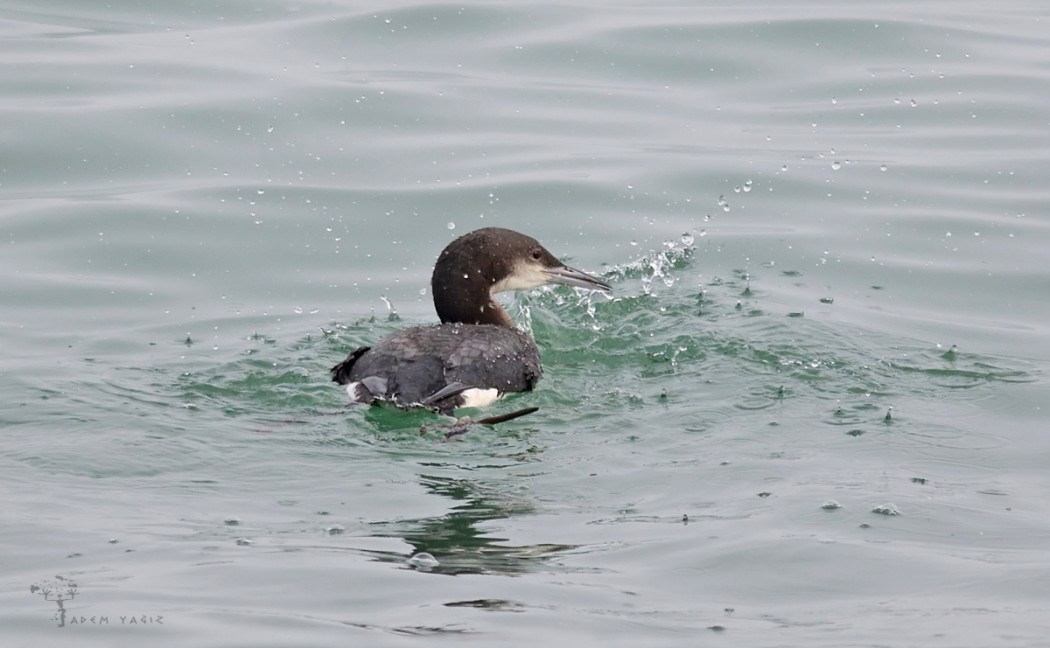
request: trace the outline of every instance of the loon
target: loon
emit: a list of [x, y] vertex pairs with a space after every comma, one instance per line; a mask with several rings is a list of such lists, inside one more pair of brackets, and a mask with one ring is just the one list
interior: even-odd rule
[[509, 392], [532, 391], [542, 374], [538, 347], [530, 336], [517, 329], [512, 319], [494, 297], [496, 293], [556, 284], [603, 291], [612, 290], [607, 282], [562, 263], [535, 239], [512, 230], [492, 227], [473, 231], [453, 240], [438, 256], [431, 279], [433, 302], [441, 325], [409, 328], [389, 335], [374, 346], [357, 348], [331, 370], [332, 381], [344, 386], [353, 403], [369, 404], [385, 400], [401, 407], [422, 407], [451, 416], [455, 408], [484, 406]]

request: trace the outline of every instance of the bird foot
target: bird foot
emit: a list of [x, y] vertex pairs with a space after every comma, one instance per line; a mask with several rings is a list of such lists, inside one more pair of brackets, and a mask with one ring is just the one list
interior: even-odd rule
[[[472, 425], [493, 425], [509, 421], [538, 411], [539, 407], [530, 407], [507, 413], [474, 420], [467, 416], [456, 418], [452, 423], [446, 424], [437, 424], [432, 427], [437, 428], [448, 428], [444, 433], [446, 441], [460, 437], [468, 431]], [[427, 426], [420, 426], [420, 436], [424, 435], [429, 431]]]

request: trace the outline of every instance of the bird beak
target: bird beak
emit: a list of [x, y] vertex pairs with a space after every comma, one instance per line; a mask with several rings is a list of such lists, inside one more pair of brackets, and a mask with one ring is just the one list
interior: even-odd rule
[[543, 270], [546, 276], [548, 283], [564, 285], [592, 290], [611, 291], [611, 286], [604, 281], [594, 276], [574, 268], [564, 265], [559, 267], [547, 268]]

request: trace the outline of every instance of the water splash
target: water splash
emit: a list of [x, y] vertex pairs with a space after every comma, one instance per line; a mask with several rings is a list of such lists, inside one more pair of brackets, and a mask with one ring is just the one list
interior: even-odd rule
[[[643, 294], [651, 295], [654, 281], [658, 280], [670, 289], [675, 284], [677, 272], [688, 267], [695, 252], [694, 239], [693, 235], [687, 232], [681, 236], [680, 242], [670, 240], [664, 241], [662, 249], [651, 251], [637, 260], [615, 266], [606, 274], [606, 278], [615, 282], [636, 278], [641, 280]], [[706, 231], [702, 231], [701, 236], [706, 235]]]
[[386, 306], [388, 315], [387, 316], [388, 321], [399, 321], [400, 318], [395, 306], [393, 305], [392, 301], [385, 296], [380, 296], [380, 298]]

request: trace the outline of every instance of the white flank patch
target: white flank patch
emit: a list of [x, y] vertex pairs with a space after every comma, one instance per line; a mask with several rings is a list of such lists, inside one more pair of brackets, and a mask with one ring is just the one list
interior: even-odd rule
[[484, 407], [494, 402], [500, 398], [499, 390], [494, 388], [486, 389], [472, 388], [464, 391], [461, 395], [464, 401], [462, 407]]
[[344, 385], [351, 402], [358, 403], [356, 402], [361, 402], [357, 397], [357, 389], [361, 383], [358, 382], [351, 382]]

